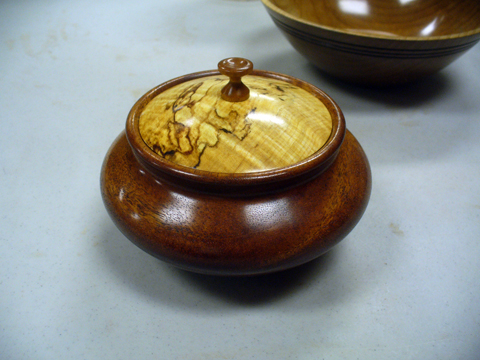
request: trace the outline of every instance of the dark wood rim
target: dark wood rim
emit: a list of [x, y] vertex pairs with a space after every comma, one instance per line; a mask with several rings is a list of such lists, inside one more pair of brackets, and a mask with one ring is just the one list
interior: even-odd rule
[[261, 70], [254, 70], [250, 74], [283, 81], [295, 85], [311, 93], [325, 104], [332, 118], [332, 133], [323, 147], [311, 156], [296, 164], [272, 170], [238, 174], [209, 172], [187, 167], [170, 162], [150, 149], [143, 140], [139, 132], [138, 121], [145, 106], [156, 96], [167, 89], [187, 81], [209, 76], [220, 75], [218, 70], [199, 72], [179, 77], [166, 82], [149, 91], [138, 100], [132, 108], [128, 116], [126, 126], [126, 133], [128, 141], [138, 161], [151, 173], [162, 181], [185, 188], [228, 195], [237, 195], [241, 196], [276, 191], [291, 186], [296, 186], [317, 176], [327, 168], [334, 160], [343, 141], [346, 129], [344, 116], [338, 105], [325, 93], [316, 87], [304, 81], [289, 76]]
[[[347, 53], [377, 57], [406, 59], [429, 58], [435, 58], [441, 56], [448, 56], [464, 52], [472, 47], [480, 41], [480, 32], [472, 35], [464, 41], [460, 43], [444, 42], [444, 46], [437, 47], [438, 43], [432, 44], [436, 47], [428, 48], [413, 47], [405, 48], [389, 48], [387, 43], [382, 44], [386, 47], [379, 46], [381, 42], [398, 41], [398, 43], [409, 40], [390, 38], [379, 38], [379, 43], [375, 46], [362, 45], [362, 44], [353, 40], [349, 41], [341, 41], [328, 37], [314, 34], [308, 31], [303, 31], [284, 22], [274, 14], [272, 18], [275, 24], [283, 31], [295, 37], [316, 45], [341, 51]], [[354, 34], [345, 33], [345, 36], [358, 36]], [[444, 40], [457, 40], [456, 38], [447, 38]], [[411, 40], [407, 44], [411, 46]]]

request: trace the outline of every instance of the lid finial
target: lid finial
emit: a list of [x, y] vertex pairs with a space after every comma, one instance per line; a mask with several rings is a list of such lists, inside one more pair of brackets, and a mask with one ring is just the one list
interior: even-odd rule
[[230, 79], [229, 83], [221, 90], [222, 99], [232, 102], [239, 102], [247, 100], [249, 98], [250, 92], [247, 86], [241, 82], [241, 77], [250, 74], [253, 69], [253, 63], [249, 60], [242, 58], [231, 57], [223, 60], [218, 63], [218, 69], [220, 73], [229, 77]]

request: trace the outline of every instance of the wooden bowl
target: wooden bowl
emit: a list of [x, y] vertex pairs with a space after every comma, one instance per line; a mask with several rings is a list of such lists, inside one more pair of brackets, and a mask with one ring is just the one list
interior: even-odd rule
[[344, 117], [338, 105], [323, 91], [303, 81], [284, 75], [252, 69], [252, 64], [246, 59], [231, 58], [219, 63], [219, 70], [205, 71], [176, 78], [153, 89], [140, 98], [129, 113], [125, 132], [118, 137], [107, 154], [102, 168], [101, 189], [106, 208], [119, 229], [134, 243], [149, 253], [180, 268], [201, 273], [223, 275], [252, 275], [282, 270], [305, 263], [323, 254], [348, 234], [362, 216], [369, 198], [371, 183], [370, 169], [364, 152], [351, 133], [346, 130]]
[[438, 71], [448, 65], [476, 44], [480, 38], [480, 1], [474, 0], [452, 1], [448, 0], [261, 0], [271, 17], [293, 46], [297, 50], [322, 71], [346, 81], [363, 84], [386, 85], [410, 82]]

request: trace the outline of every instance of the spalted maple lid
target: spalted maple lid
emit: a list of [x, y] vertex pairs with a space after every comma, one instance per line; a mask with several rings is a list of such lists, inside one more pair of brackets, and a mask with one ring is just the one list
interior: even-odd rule
[[137, 157], [153, 173], [187, 176], [191, 179], [214, 183], [225, 182], [235, 184], [274, 180], [280, 173], [282, 178], [295, 176], [323, 165], [328, 165], [341, 144], [345, 131], [343, 115], [332, 99], [318, 88], [301, 80], [271, 72], [254, 70], [251, 61], [240, 58], [228, 58], [218, 63], [218, 70], [195, 73], [171, 80], [145, 94], [131, 110], [127, 124], [127, 136]]

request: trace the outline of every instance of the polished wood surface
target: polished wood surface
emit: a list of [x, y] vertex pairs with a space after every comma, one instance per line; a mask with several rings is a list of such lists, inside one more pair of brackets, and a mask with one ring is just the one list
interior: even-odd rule
[[268, 79], [258, 76], [245, 76], [242, 80], [250, 90], [248, 99], [240, 102], [232, 102], [222, 99], [221, 92], [229, 81], [227, 77], [219, 75], [188, 81], [166, 90], [155, 97], [146, 105], [139, 119], [140, 134], [149, 147], [159, 155], [174, 163], [206, 171], [228, 173], [242, 173], [267, 170], [293, 165], [314, 154], [326, 143], [332, 133], [332, 119], [329, 111], [322, 101], [302, 88], [274, 79]]
[[[300, 95], [304, 90], [307, 94], [307, 98], [311, 95], [323, 104], [331, 120], [331, 130], [330, 135], [324, 145], [310, 156], [290, 166], [278, 167], [272, 169], [244, 172], [217, 172], [205, 170], [178, 164], [165, 158], [164, 154], [158, 154], [148, 146], [140, 131], [140, 119], [145, 109], [158, 95], [166, 93], [171, 89], [194, 80], [200, 83], [208, 78], [221, 76], [220, 70], [203, 71], [178, 77], [159, 85], [146, 93], [135, 103], [127, 117], [126, 134], [135, 156], [145, 169], [163, 182], [167, 182], [183, 188], [216, 194], [224, 196], [246, 196], [263, 193], [278, 191], [285, 188], [295, 186], [312, 179], [329, 167], [337, 155], [344, 138], [346, 129], [343, 113], [333, 99], [320, 89], [302, 80], [287, 75], [261, 70], [253, 69], [250, 76], [263, 80], [261, 84], [262, 90], [258, 97], [266, 99], [274, 99], [278, 97], [282, 103], [288, 101], [285, 97], [287, 88], [297, 89]], [[323, 111], [311, 114], [311, 119], [301, 119], [320, 123]], [[232, 106], [244, 106], [237, 102], [224, 102], [225, 109], [230, 112]], [[269, 83], [275, 83], [274, 90], [271, 96], [265, 89], [269, 87]], [[219, 101], [220, 96], [213, 96], [213, 104]], [[294, 114], [302, 110], [287, 108]], [[251, 101], [255, 101], [254, 95]], [[192, 102], [186, 101], [192, 106]], [[207, 118], [202, 117], [202, 121]]]
[[[164, 83], [149, 91], [136, 102], [128, 115], [125, 132], [118, 137], [107, 154], [102, 168], [101, 187], [105, 205], [114, 222], [130, 240], [149, 253], [182, 268], [200, 273], [226, 275], [250, 275], [278, 271], [302, 264], [319, 256], [343, 239], [361, 218], [369, 199], [371, 183], [370, 169], [365, 154], [356, 140], [346, 129], [342, 111], [327, 94], [310, 84], [289, 76], [250, 68], [248, 63], [244, 74], [238, 76], [222, 69], [189, 74]], [[233, 82], [248, 87], [248, 99], [222, 99], [221, 90]], [[234, 72], [244, 67], [245, 62], [235, 60]], [[192, 160], [187, 157], [192, 154], [197, 157]]]
[[221, 74], [228, 76], [230, 81], [221, 89], [221, 99], [231, 102], [241, 102], [246, 100], [249, 98], [250, 94], [249, 88], [242, 82], [242, 77], [251, 73], [253, 69], [253, 64], [250, 60], [242, 58], [228, 58], [218, 62], [218, 69]]
[[271, 4], [276, 6], [283, 11], [307, 22], [344, 31], [396, 38], [401, 37], [413, 37], [428, 38], [436, 36], [460, 36], [465, 33], [478, 31], [480, 23], [480, 2], [476, 0], [453, 1], [449, 0], [317, 0], [269, 0]]
[[262, 0], [273, 20], [296, 49], [320, 69], [331, 75], [350, 82], [378, 85], [388, 85], [413, 81], [443, 69], [477, 43], [480, 39], [480, 1], [474, 0], [451, 1], [447, 0], [304, 0]]
[[194, 191], [187, 191], [161, 182], [147, 171], [136, 159], [124, 133], [119, 136], [107, 154], [102, 168], [101, 183], [102, 196], [109, 214], [123, 234], [139, 247], [160, 259], [187, 270], [201, 273], [221, 275], [249, 275], [279, 271], [305, 263], [323, 254], [345, 237], [361, 218], [369, 199], [371, 184], [370, 170], [367, 159], [361, 147], [351, 133], [347, 132], [344, 142], [334, 163], [324, 172], [313, 180], [301, 185], [271, 194], [241, 197], [217, 196]]

